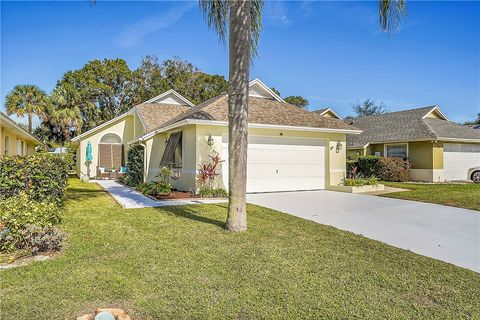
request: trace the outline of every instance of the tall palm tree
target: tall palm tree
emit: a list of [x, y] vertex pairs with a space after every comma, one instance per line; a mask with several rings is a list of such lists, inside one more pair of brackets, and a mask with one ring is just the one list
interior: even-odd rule
[[[248, 90], [250, 59], [257, 54], [258, 42], [262, 24], [261, 14], [263, 6], [263, 0], [198, 0], [208, 26], [216, 31], [221, 41], [225, 44], [228, 35], [229, 41], [229, 91], [228, 95], [229, 129], [229, 200], [227, 224], [227, 229], [234, 231], [245, 231], [247, 227], [246, 198], [246, 180], [248, 139], [247, 135], [248, 125]], [[383, 30], [392, 31], [406, 14], [406, 0], [379, 0], [379, 8], [380, 24]]]
[[63, 142], [71, 138], [72, 132], [73, 130], [78, 135], [81, 131], [83, 122], [79, 105], [79, 97], [77, 92], [64, 86], [58, 86], [52, 93], [50, 99], [50, 103], [48, 107], [47, 115], [44, 120], [45, 121], [51, 123], [55, 129], [62, 133], [63, 138]]
[[5, 105], [7, 114], [15, 114], [21, 118], [27, 114], [28, 118], [28, 132], [32, 132], [33, 115], [42, 116], [47, 105], [47, 94], [37, 86], [33, 85], [17, 85], [6, 97], [6, 101]]

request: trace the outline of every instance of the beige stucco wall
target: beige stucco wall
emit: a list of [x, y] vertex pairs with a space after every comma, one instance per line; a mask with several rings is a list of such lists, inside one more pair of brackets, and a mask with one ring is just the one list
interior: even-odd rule
[[182, 130], [182, 155], [183, 161], [182, 168], [179, 168], [180, 176], [178, 180], [172, 181], [172, 185], [179, 190], [188, 191], [194, 191], [190, 189], [195, 188], [196, 158], [196, 128], [194, 125], [190, 125], [165, 133], [158, 134], [145, 141], [146, 151], [145, 176], [145, 181], [153, 181], [158, 180], [157, 175], [160, 170], [160, 162], [166, 146], [165, 142], [171, 134]]
[[[80, 177], [86, 176], [89, 171], [89, 177], [91, 178], [95, 177], [98, 163], [98, 146], [102, 137], [106, 134], [111, 133], [117, 134], [121, 138], [124, 145], [124, 153], [126, 158], [128, 147], [127, 141], [128, 142], [132, 141], [134, 137], [134, 131], [133, 116], [129, 115], [114, 122], [108, 126], [100, 130], [94, 132], [82, 138], [79, 142], [77, 153], [77, 175]], [[89, 141], [92, 144], [93, 158], [89, 167], [87, 167], [86, 160], [86, 147]]]
[[[189, 191], [197, 187], [196, 174], [199, 164], [203, 161], [207, 161], [214, 151], [222, 155], [222, 145], [223, 137], [228, 135], [228, 128], [224, 126], [194, 125], [183, 127], [183, 166], [181, 170], [181, 176], [179, 180], [173, 182], [174, 186], [181, 190]], [[281, 132], [284, 137], [303, 137], [322, 138], [326, 140], [326, 186], [339, 184], [345, 176], [346, 150], [346, 134], [295, 131], [272, 129], [249, 129], [249, 135], [254, 136], [280, 136]], [[165, 148], [165, 138], [175, 130], [164, 134], [158, 134], [145, 142], [147, 149], [147, 156], [148, 168], [146, 176], [146, 181], [156, 180], [155, 177], [159, 170], [159, 163]], [[228, 187], [223, 185], [221, 175], [217, 180], [217, 187]], [[211, 135], [214, 141], [212, 146], [209, 146], [207, 142], [209, 136]], [[340, 141], [342, 147], [337, 154], [336, 149], [337, 141]], [[218, 172], [222, 171], [220, 165]]]
[[[22, 154], [17, 152], [17, 143], [23, 140], [24, 144], [23, 155], [29, 155], [35, 153], [35, 148], [36, 144], [33, 142], [22, 137], [22, 135], [11, 129], [8, 129], [2, 126], [0, 129], [0, 155], [5, 155], [5, 150], [8, 149], [7, 155], [13, 156], [14, 155], [20, 155]], [[8, 148], [6, 148], [5, 143], [5, 137], [8, 137], [9, 143]]]

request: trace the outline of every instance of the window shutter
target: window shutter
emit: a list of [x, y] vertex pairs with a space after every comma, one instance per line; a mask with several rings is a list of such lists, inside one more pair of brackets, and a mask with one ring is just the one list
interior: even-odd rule
[[166, 146], [164, 153], [160, 162], [160, 167], [162, 167], [169, 166], [173, 161], [175, 150], [179, 142], [182, 135], [182, 132], [178, 132], [171, 135]]
[[99, 144], [99, 158], [98, 165], [99, 167], [103, 167], [108, 170], [112, 168], [112, 149], [110, 144]]
[[122, 165], [123, 151], [123, 145], [119, 144], [113, 144], [111, 145], [112, 151], [112, 166], [109, 168], [115, 167], [118, 171]]

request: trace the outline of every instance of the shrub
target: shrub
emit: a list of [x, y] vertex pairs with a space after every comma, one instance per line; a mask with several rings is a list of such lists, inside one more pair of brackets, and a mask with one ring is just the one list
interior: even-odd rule
[[156, 177], [160, 179], [157, 181], [145, 183], [141, 183], [135, 188], [139, 191], [146, 195], [158, 196], [159, 195], [167, 195], [171, 193], [172, 187], [170, 182], [172, 173], [171, 169], [167, 167], [163, 167], [160, 172]]
[[198, 180], [200, 187], [207, 187], [213, 189], [215, 180], [219, 175], [217, 171], [218, 166], [222, 161], [218, 153], [214, 153], [214, 154], [209, 156], [209, 161], [204, 161], [199, 164], [198, 175]]
[[199, 197], [208, 198], [223, 198], [228, 197], [228, 193], [225, 189], [221, 188], [212, 188], [204, 186], [205, 187], [200, 187], [198, 191], [198, 195]]
[[34, 225], [27, 225], [25, 229], [20, 230], [18, 237], [17, 248], [29, 250], [33, 255], [44, 252], [60, 251], [62, 247], [62, 243], [65, 237], [64, 233], [57, 229], [57, 228], [46, 226], [43, 227]]
[[404, 161], [403, 159], [399, 158], [387, 157], [389, 158], [381, 158], [379, 161], [378, 177], [382, 180], [387, 181], [393, 181], [402, 182], [410, 180], [410, 170], [409, 172], [410, 167], [409, 163]]
[[8, 198], [0, 201], [0, 221], [3, 226], [8, 228], [14, 232], [16, 232], [24, 227], [28, 224], [32, 224], [40, 226], [52, 226], [60, 222], [60, 211], [55, 203], [51, 202], [39, 202], [30, 199], [26, 193], [22, 192], [17, 196]]
[[0, 200], [0, 251], [8, 252], [17, 249], [20, 239], [20, 233], [29, 225], [36, 225], [40, 227], [51, 227], [60, 222], [60, 212], [57, 205], [52, 202], [38, 202], [31, 199], [25, 192], [21, 192], [18, 196], [11, 197], [6, 199]]
[[380, 157], [374, 156], [367, 156], [363, 157], [359, 157], [358, 160], [358, 167], [360, 172], [365, 176], [369, 177], [378, 175]]
[[124, 184], [130, 186], [135, 187], [143, 182], [144, 170], [144, 148], [140, 145], [134, 145], [128, 150], [127, 157], [127, 172], [119, 181]]
[[18, 195], [23, 191], [33, 200], [40, 201], [51, 201], [59, 203], [64, 195], [67, 184], [68, 178], [67, 170], [70, 163], [70, 157], [61, 157], [44, 152], [40, 152], [35, 154], [26, 156], [4, 156], [0, 157], [0, 199], [4, 199]]
[[347, 178], [355, 178], [357, 175], [359, 171], [358, 162], [356, 161], [347, 161], [346, 166]]
[[355, 186], [353, 187], [368, 185], [376, 185], [378, 184], [378, 180], [375, 176], [365, 178], [361, 176], [360, 177], [354, 178], [345, 178], [343, 179], [341, 184], [345, 186]]

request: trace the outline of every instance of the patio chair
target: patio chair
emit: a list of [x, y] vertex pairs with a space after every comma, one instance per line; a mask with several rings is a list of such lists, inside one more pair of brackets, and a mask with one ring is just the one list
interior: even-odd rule
[[105, 168], [103, 167], [97, 167], [97, 176], [96, 174], [97, 179], [109, 179], [110, 177], [110, 172], [105, 170]]

